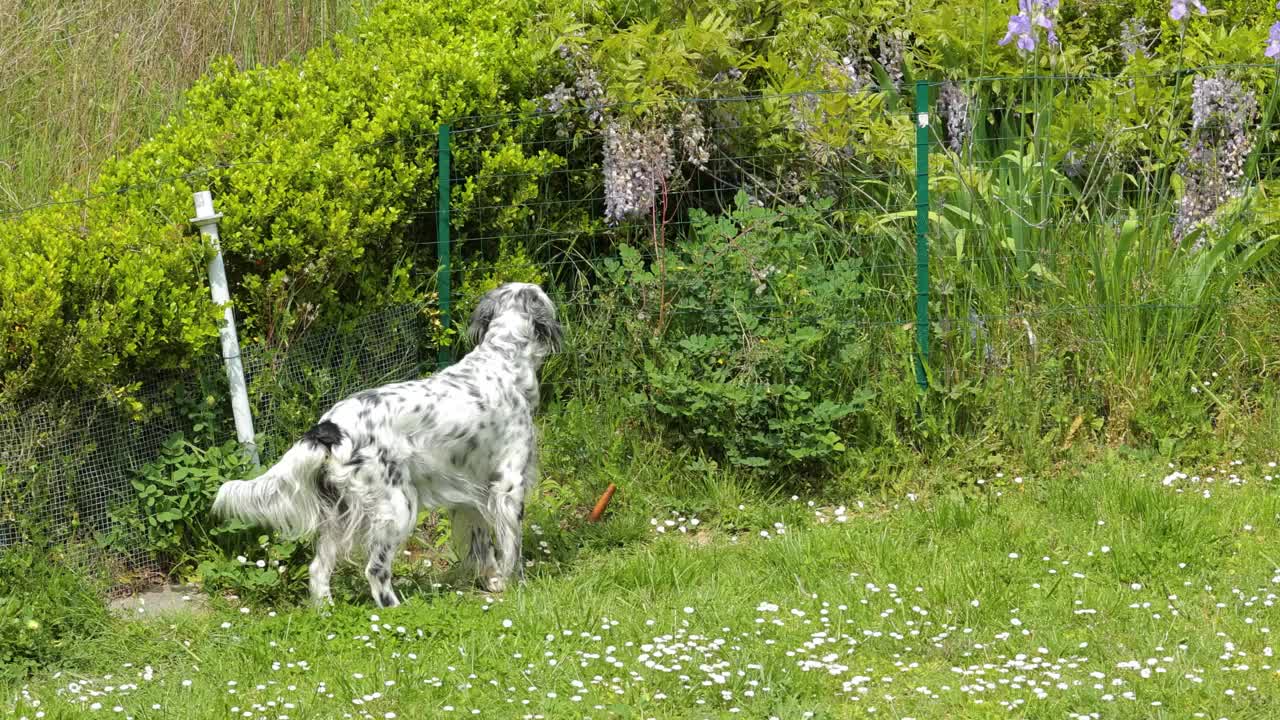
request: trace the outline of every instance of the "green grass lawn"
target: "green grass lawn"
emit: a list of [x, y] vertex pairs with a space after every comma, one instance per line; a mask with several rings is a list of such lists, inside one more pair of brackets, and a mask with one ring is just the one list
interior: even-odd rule
[[1265, 461], [1180, 474], [1154, 463], [1112, 460], [1053, 477], [993, 477], [964, 494], [936, 495], [925, 484], [900, 498], [868, 500], [840, 509], [791, 500], [739, 511], [760, 519], [760, 527], [730, 534], [718, 517], [641, 518], [624, 502], [609, 522], [644, 530], [625, 543], [601, 542], [603, 529], [568, 561], [557, 561], [557, 543], [528, 537], [534, 564], [527, 584], [498, 598], [450, 587], [426, 570], [403, 578], [405, 606], [376, 610], [350, 578], [343, 600], [331, 611], [230, 607], [118, 625], [90, 644], [73, 667], [42, 673], [21, 687], [5, 686], [3, 710], [19, 717], [246, 718], [733, 718], [1273, 718], [1280, 715], [1276, 595], [1280, 590], [1280, 493]]

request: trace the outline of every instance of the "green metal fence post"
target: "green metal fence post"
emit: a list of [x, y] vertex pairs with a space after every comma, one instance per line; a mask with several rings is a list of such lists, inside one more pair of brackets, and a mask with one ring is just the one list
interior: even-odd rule
[[[451, 324], [450, 213], [450, 175], [451, 171], [450, 126], [446, 124], [440, 126], [438, 134], [438, 175], [439, 195], [437, 219], [437, 255], [438, 259], [437, 282], [438, 301], [443, 330], [447, 333]], [[447, 367], [452, 361], [452, 344], [439, 346], [437, 361], [438, 368]]]
[[929, 358], [929, 334], [928, 311], [929, 290], [928, 235], [929, 219], [929, 83], [922, 80], [916, 82], [916, 187], [917, 193], [916, 212], [916, 337], [917, 343], [916, 364], [916, 379], [921, 391], [927, 391], [928, 382], [925, 368]]

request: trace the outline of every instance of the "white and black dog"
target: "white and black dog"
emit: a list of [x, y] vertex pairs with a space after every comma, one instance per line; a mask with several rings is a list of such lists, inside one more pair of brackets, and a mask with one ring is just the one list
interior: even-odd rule
[[511, 282], [484, 295], [472, 315], [468, 334], [475, 348], [458, 363], [426, 378], [363, 391], [337, 403], [274, 465], [256, 480], [227, 482], [219, 490], [213, 505], [214, 514], [277, 529], [294, 537], [316, 536], [315, 558], [310, 567], [310, 590], [315, 603], [331, 602], [330, 578], [337, 562], [364, 546], [368, 557], [365, 571], [375, 602], [382, 608], [399, 604], [391, 582], [391, 562], [416, 526], [419, 507], [450, 508], [454, 545], [461, 561], [475, 571], [484, 589], [500, 593], [521, 570], [523, 503], [537, 476], [537, 449], [533, 415], [539, 404], [539, 370], [547, 356], [559, 348], [562, 332], [552, 300], [536, 285]]

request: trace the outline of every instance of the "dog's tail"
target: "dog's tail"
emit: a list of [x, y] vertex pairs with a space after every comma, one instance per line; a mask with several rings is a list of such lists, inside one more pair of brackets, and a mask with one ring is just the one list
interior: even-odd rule
[[290, 537], [303, 537], [313, 534], [320, 524], [326, 510], [320, 488], [322, 474], [332, 446], [342, 438], [341, 431], [332, 423], [322, 422], [291, 447], [278, 462], [257, 479], [228, 481], [220, 487], [213, 503], [212, 512], [219, 517], [244, 521], [253, 525], [277, 530]]

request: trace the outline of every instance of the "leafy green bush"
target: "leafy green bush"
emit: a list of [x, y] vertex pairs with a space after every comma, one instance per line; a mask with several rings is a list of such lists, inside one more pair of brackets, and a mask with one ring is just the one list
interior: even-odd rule
[[216, 336], [216, 314], [201, 280], [205, 249], [182, 238], [181, 230], [171, 225], [141, 222], [136, 214], [121, 213], [99, 202], [80, 208], [68, 205], [46, 207], [0, 225], [0, 391], [10, 396], [32, 390], [62, 386], [93, 387], [118, 379], [130, 368], [171, 366], [188, 348], [201, 347]]
[[253, 465], [235, 440], [203, 449], [187, 441], [180, 433], [166, 441], [160, 457], [142, 467], [131, 481], [135, 493], [130, 502], [114, 509], [112, 534], [103, 539], [109, 545], [126, 538], [133, 542], [141, 541], [173, 572], [189, 571], [195, 560], [192, 554], [213, 546], [218, 529], [210, 525], [209, 509], [219, 487], [229, 480], [246, 478], [253, 474]]
[[[245, 340], [282, 346], [315, 319], [340, 321], [412, 298], [417, 291], [412, 273], [421, 248], [431, 248], [437, 127], [462, 116], [515, 111], [531, 91], [545, 46], [528, 40], [524, 29], [533, 15], [534, 2], [390, 0], [380, 4], [356, 33], [309, 54], [300, 64], [242, 71], [223, 61], [187, 94], [182, 112], [145, 144], [107, 164], [93, 185], [94, 201], [52, 206], [0, 223], [0, 377], [10, 395], [58, 386], [92, 387], [122, 381], [138, 370], [185, 365], [216, 336], [216, 319], [203, 278], [206, 247], [190, 224], [193, 190], [210, 188], [222, 218], [222, 245]], [[461, 176], [493, 178], [473, 200], [460, 193], [456, 227], [465, 233], [468, 204], [511, 205], [508, 222], [527, 221], [519, 206], [537, 194], [536, 179], [556, 162], [547, 152], [528, 155], [516, 142], [518, 121], [457, 138], [453, 166]]]
[[307, 595], [307, 568], [310, 560], [309, 543], [294, 541], [282, 541], [267, 535], [259, 535], [254, 546], [246, 543], [229, 552], [207, 552], [198, 566], [194, 578], [208, 593], [229, 593], [248, 603], [277, 605], [293, 603]]
[[[515, 4], [478, 0], [462, 3], [399, 1], [382, 3], [352, 36], [337, 37], [333, 48], [314, 51], [298, 64], [242, 72], [224, 62], [188, 94], [187, 112], [130, 157], [105, 169], [104, 186], [134, 185], [152, 178], [156, 169], [210, 169], [202, 180], [213, 191], [222, 219], [222, 245], [247, 340], [282, 346], [314, 320], [339, 322], [384, 306], [410, 301], [416, 292], [413, 271], [423, 248], [435, 253], [430, 240], [435, 199], [437, 131], [441, 125], [467, 115], [516, 111], [528, 91], [542, 47], [524, 41], [523, 28], [533, 10], [527, 1]], [[548, 167], [513, 141], [516, 130], [503, 126], [482, 134], [462, 134], [454, 141], [453, 168], [461, 177], [524, 178], [494, 182], [476, 202], [517, 207], [530, 196], [526, 188]], [[465, 233], [469, 197], [461, 191], [454, 210]], [[184, 191], [174, 198], [175, 212], [190, 203]]]
[[0, 549], [0, 676], [19, 676], [66, 660], [79, 645], [103, 629], [109, 620], [100, 584], [88, 575], [67, 563], [56, 553], [35, 542]]
[[828, 467], [847, 450], [847, 418], [874, 395], [863, 379], [851, 376], [847, 361], [867, 353], [865, 330], [855, 309], [867, 293], [859, 260], [828, 233], [821, 220], [830, 203], [776, 210], [754, 206], [740, 193], [733, 211], [717, 218], [698, 211], [692, 215], [692, 236], [680, 246], [660, 251], [647, 264], [636, 249], [624, 248], [620, 261], [607, 263], [616, 292], [624, 295], [633, 308], [631, 335], [646, 351], [637, 373], [643, 385], [639, 401], [663, 421], [673, 437], [741, 466], [765, 468], [774, 473]]
[[[630, 115], [713, 133], [703, 142], [738, 157], [811, 155], [790, 168], [783, 197], [838, 195], [850, 185], [830, 163], [833, 157], [855, 164], [854, 174], [904, 176], [910, 145], [903, 95], [914, 77], [1019, 76], [1033, 62], [1010, 47], [994, 47], [1017, 4], [966, 0], [901, 8], [901, 3], [782, 2], [600, 3], [579, 8], [537, 2], [386, 0], [356, 30], [297, 63], [242, 71], [223, 61], [187, 94], [182, 112], [143, 145], [107, 164], [93, 186], [94, 201], [50, 207], [0, 222], [0, 374], [6, 392], [118, 383], [137, 370], [181, 365], [212, 342], [217, 320], [204, 288], [205, 247], [189, 224], [192, 190], [210, 188], [222, 213], [223, 246], [244, 337], [282, 347], [316, 319], [339, 321], [421, 295], [418, 281], [432, 265], [437, 127], [458, 120], [454, 140], [454, 229], [465, 253], [493, 259], [498, 239], [533, 230], [569, 238], [600, 230], [599, 216], [573, 202], [594, 184], [549, 182], [582, 136], [530, 114], [557, 81], [578, 89], [572, 103], [596, 109], [593, 129]], [[991, 81], [976, 88], [973, 115], [991, 119], [987, 135], [1005, 138], [991, 158], [1022, 142], [1017, 120], [1034, 115], [1048, 119], [1054, 161], [1096, 137], [1130, 158], [1136, 143], [1167, 148], [1161, 163], [1177, 162], [1176, 143], [1158, 142], [1177, 123], [1174, 68], [1217, 62], [1258, 62], [1268, 9], [1239, 0], [1185, 26], [1167, 21], [1167, 4], [1143, 0], [1064, 9], [1059, 19], [1063, 49], [1034, 59], [1058, 74], [1127, 68], [1138, 79], [1131, 111], [1111, 109], [1115, 88], [1104, 81], [1027, 105], [1024, 83]], [[1152, 26], [1151, 52], [1120, 60], [1118, 21], [1140, 17]], [[757, 95], [760, 101], [726, 104], [704, 117], [674, 112], [676, 98]], [[854, 193], [888, 209], [902, 198], [877, 183], [862, 183]], [[565, 239], [529, 251], [534, 260], [562, 262]], [[793, 94], [818, 88], [871, 91], [798, 100]], [[1265, 87], [1265, 68], [1241, 70], [1254, 90]], [[1104, 126], [1141, 128], [1125, 138], [1111, 138]], [[599, 113], [604, 103], [632, 104]], [[1079, 111], [1104, 103], [1109, 112]]]
[[279, 602], [297, 598], [305, 587], [307, 543], [277, 540], [254, 532], [249, 526], [237, 521], [219, 523], [208, 512], [218, 488], [228, 480], [247, 479], [259, 472], [234, 440], [205, 447], [189, 441], [179, 433], [168, 440], [159, 458], [141, 468], [131, 482], [136, 493], [129, 502], [112, 509], [113, 530], [101, 540], [108, 548], [125, 541], [133, 548], [140, 541], [172, 575], [200, 583], [209, 592], [231, 592], [245, 600]]

